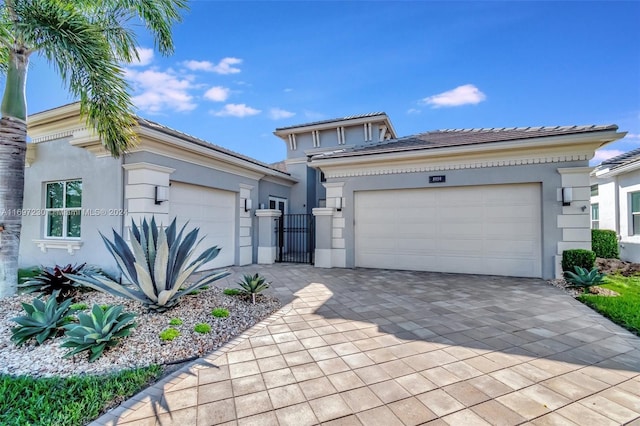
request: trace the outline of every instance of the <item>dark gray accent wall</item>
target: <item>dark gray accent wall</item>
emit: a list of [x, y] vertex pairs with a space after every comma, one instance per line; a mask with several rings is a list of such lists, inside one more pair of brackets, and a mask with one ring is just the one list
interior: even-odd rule
[[[557, 250], [557, 242], [562, 240], [562, 231], [557, 225], [557, 216], [562, 213], [561, 203], [557, 201], [557, 188], [561, 187], [561, 176], [556, 169], [563, 167], [583, 167], [588, 165], [586, 161], [564, 162], [533, 165], [511, 166], [413, 173], [391, 174], [345, 178], [328, 179], [328, 182], [344, 182], [343, 195], [346, 199], [346, 207], [343, 211], [346, 225], [344, 232], [346, 255], [346, 267], [355, 267], [354, 197], [354, 191], [449, 187], [479, 185], [529, 183], [541, 183], [542, 251], [542, 274], [545, 279], [553, 279], [555, 272], [555, 257]], [[429, 184], [429, 178], [433, 175], [446, 175], [446, 183]]]

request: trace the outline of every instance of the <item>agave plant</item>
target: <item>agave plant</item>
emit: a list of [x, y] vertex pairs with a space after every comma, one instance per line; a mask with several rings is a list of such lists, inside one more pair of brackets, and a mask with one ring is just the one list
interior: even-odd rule
[[130, 282], [133, 286], [123, 285], [102, 275], [92, 274], [75, 275], [69, 274], [68, 277], [91, 288], [140, 302], [152, 310], [163, 311], [176, 305], [181, 297], [228, 275], [228, 271], [211, 271], [192, 283], [187, 283], [187, 279], [200, 267], [215, 258], [221, 249], [216, 246], [208, 248], [193, 260], [197, 246], [201, 243], [202, 239], [198, 241], [198, 227], [185, 234], [186, 223], [177, 233], [175, 218], [167, 228], [157, 226], [154, 217], [149, 223], [145, 218], [139, 228], [132, 219], [130, 234], [131, 249], [124, 239], [113, 230], [113, 241], [108, 240], [104, 235], [100, 234], [107, 248], [115, 260], [124, 278]]
[[[43, 266], [41, 271], [38, 275], [31, 278], [18, 285], [24, 292], [29, 293], [37, 291], [46, 294], [52, 294], [57, 291], [57, 301], [61, 302], [66, 299], [73, 299], [78, 295], [82, 287], [82, 285], [64, 275], [75, 275], [83, 272], [86, 262], [78, 266], [70, 264], [63, 266], [56, 265], [52, 268]], [[89, 272], [88, 267], [85, 272]]]
[[74, 348], [64, 355], [64, 359], [70, 357], [84, 351], [90, 351], [89, 362], [92, 362], [101, 356], [104, 350], [117, 345], [120, 339], [129, 335], [132, 328], [136, 325], [133, 321], [136, 315], [132, 313], [122, 313], [123, 306], [112, 306], [105, 310], [98, 305], [94, 305], [90, 315], [79, 313], [78, 316], [79, 323], [68, 324], [63, 327], [66, 328], [65, 339], [60, 347]]
[[27, 315], [13, 318], [12, 321], [16, 322], [19, 326], [11, 329], [12, 335], [11, 340], [15, 342], [17, 345], [21, 345], [33, 337], [39, 345], [46, 340], [55, 336], [58, 332], [60, 328], [70, 321], [67, 316], [72, 300], [66, 300], [59, 304], [56, 297], [58, 295], [56, 290], [48, 299], [45, 304], [41, 299], [35, 298], [32, 304], [22, 303], [22, 307], [26, 311]]
[[587, 291], [589, 287], [599, 284], [604, 281], [605, 274], [599, 273], [598, 269], [599, 268], [595, 267], [589, 271], [585, 268], [578, 266], [574, 266], [575, 273], [567, 270], [565, 273], [567, 276], [567, 280], [571, 285], [571, 287], [580, 287]]
[[243, 280], [237, 283], [240, 287], [240, 293], [246, 295], [251, 295], [253, 304], [257, 303], [256, 302], [256, 294], [257, 294], [269, 288], [269, 283], [267, 283], [265, 278], [256, 273], [257, 274], [253, 275], [247, 274], [243, 276]]

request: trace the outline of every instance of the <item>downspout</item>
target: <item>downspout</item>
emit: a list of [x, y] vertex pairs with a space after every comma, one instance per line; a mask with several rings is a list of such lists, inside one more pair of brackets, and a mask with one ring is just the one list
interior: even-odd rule
[[[618, 175], [614, 175], [614, 205], [616, 210], [616, 214], [614, 215], [615, 219], [615, 231], [618, 237], [618, 239], [620, 242], [622, 238], [620, 225], [621, 221], [622, 209], [620, 208], [619, 191], [618, 179]], [[629, 208], [626, 209], [629, 211]]]

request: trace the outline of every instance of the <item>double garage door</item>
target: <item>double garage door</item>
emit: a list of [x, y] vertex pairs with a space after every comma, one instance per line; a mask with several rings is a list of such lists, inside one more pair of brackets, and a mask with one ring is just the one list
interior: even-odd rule
[[465, 273], [530, 277], [541, 277], [541, 205], [540, 184], [518, 184], [398, 190], [355, 192], [355, 264], [359, 267]]
[[205, 249], [215, 245], [222, 249], [217, 257], [200, 269], [212, 269], [225, 266], [233, 265], [235, 257], [235, 234], [236, 196], [234, 192], [219, 190], [196, 185], [182, 183], [173, 181], [170, 186], [169, 201], [169, 214], [171, 219], [177, 216], [177, 224], [180, 229], [188, 220], [187, 231], [196, 227], [200, 228], [198, 238], [205, 237], [196, 252], [196, 256]]

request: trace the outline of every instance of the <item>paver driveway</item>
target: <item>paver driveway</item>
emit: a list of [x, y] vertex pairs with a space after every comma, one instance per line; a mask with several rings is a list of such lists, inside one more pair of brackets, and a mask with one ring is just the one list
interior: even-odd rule
[[456, 425], [490, 424], [565, 424], [591, 425], [640, 424], [640, 340], [542, 280], [396, 271], [332, 269], [327, 270], [301, 265], [254, 266], [239, 268], [219, 286], [232, 286], [242, 274], [260, 272], [273, 282], [272, 292], [282, 300], [284, 309], [215, 353], [174, 374], [97, 420], [95, 424], [160, 425], [304, 425], [308, 424], [381, 425], [449, 424]]

